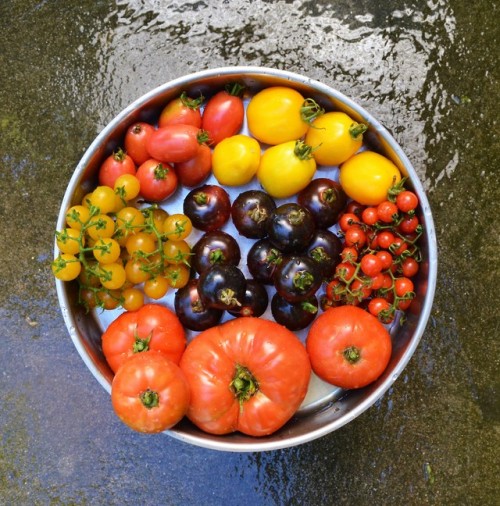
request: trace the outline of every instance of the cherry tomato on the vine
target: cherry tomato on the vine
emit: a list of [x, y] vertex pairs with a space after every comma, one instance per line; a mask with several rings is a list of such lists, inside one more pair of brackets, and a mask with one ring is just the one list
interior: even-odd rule
[[406, 190], [399, 193], [396, 197], [396, 205], [402, 212], [407, 213], [411, 211], [415, 210], [418, 205], [418, 198], [415, 193], [408, 190]]

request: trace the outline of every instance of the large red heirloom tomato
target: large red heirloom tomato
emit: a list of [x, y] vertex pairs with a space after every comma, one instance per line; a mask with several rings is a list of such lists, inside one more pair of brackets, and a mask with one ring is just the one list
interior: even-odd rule
[[128, 311], [123, 313], [112, 322], [102, 336], [102, 346], [105, 357], [112, 370], [116, 372], [123, 363], [136, 353], [152, 350], [160, 351], [169, 359], [178, 364], [186, 346], [186, 340], [185, 331], [176, 314], [167, 308], [157, 304], [146, 304], [136, 311]]
[[356, 306], [338, 306], [327, 310], [316, 319], [310, 328], [306, 343], [307, 350], [309, 354], [313, 371], [323, 380], [339, 387], [348, 389], [361, 388], [375, 381], [387, 367], [392, 351], [392, 345], [389, 333], [376, 317]]
[[279, 429], [295, 414], [307, 392], [311, 370], [309, 359], [304, 346], [293, 333], [275, 322], [256, 317], [240, 317], [202, 332], [189, 343], [179, 365], [186, 376], [191, 392], [191, 400], [187, 415], [190, 420], [201, 429], [212, 434], [225, 434], [237, 431], [253, 436], [265, 436]]

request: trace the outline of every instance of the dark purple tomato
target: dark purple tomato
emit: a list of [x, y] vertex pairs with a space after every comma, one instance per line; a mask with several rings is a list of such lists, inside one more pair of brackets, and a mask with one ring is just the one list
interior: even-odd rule
[[274, 277], [274, 284], [279, 295], [291, 302], [298, 302], [308, 299], [314, 295], [321, 285], [323, 279], [319, 268], [315, 261], [306, 256], [291, 255], [283, 258], [283, 260], [276, 270]]
[[199, 274], [216, 264], [229, 264], [238, 265], [241, 258], [240, 248], [237, 241], [230, 235], [221, 230], [216, 230], [205, 233], [192, 248], [191, 265], [194, 270]]
[[184, 287], [177, 290], [174, 300], [175, 311], [183, 326], [191, 330], [198, 331], [203, 331], [218, 324], [222, 317], [223, 311], [218, 309], [210, 308], [202, 303], [198, 290], [198, 279], [191, 279]]
[[253, 278], [260, 282], [260, 283], [272, 285], [273, 283], [273, 276], [277, 266], [281, 263], [283, 255], [268, 239], [262, 239], [255, 242], [248, 251], [247, 258], [247, 266]]
[[341, 239], [335, 234], [329, 230], [316, 230], [310, 243], [304, 253], [315, 261], [320, 269], [323, 278], [331, 278], [334, 274], [336, 265], [340, 262], [340, 254], [343, 248]]
[[339, 215], [346, 205], [347, 197], [340, 184], [328, 178], [318, 178], [312, 180], [307, 187], [297, 194], [297, 202], [311, 212], [317, 227], [325, 229], [334, 225], [338, 220]]
[[246, 278], [240, 269], [236, 266], [229, 264], [223, 265], [219, 264], [215, 264], [200, 275], [198, 285], [198, 291], [202, 301], [207, 307], [225, 310], [235, 310], [243, 305], [245, 297], [246, 283]]
[[315, 225], [312, 215], [306, 208], [295, 203], [286, 203], [276, 208], [272, 214], [268, 224], [268, 236], [273, 245], [284, 253], [292, 253], [301, 251], [307, 246], [311, 239], [315, 229]]
[[266, 311], [269, 300], [267, 291], [264, 285], [253, 279], [246, 279], [246, 287], [244, 300], [242, 306], [234, 310], [229, 310], [229, 313], [235, 316], [248, 316], [259, 317]]
[[248, 238], [264, 238], [267, 234], [267, 223], [272, 213], [276, 208], [276, 204], [270, 195], [260, 190], [250, 190], [240, 194], [233, 202], [231, 210], [232, 221], [240, 234]]
[[303, 301], [295, 302], [291, 302], [283, 298], [277, 293], [275, 293], [271, 301], [271, 310], [275, 321], [292, 331], [302, 330], [312, 323], [316, 316], [318, 311], [318, 302], [316, 297], [314, 296]]
[[221, 186], [206, 184], [192, 190], [185, 197], [183, 204], [183, 211], [190, 219], [195, 228], [205, 231], [215, 230], [222, 227], [229, 219], [231, 211], [231, 205], [228, 193]]

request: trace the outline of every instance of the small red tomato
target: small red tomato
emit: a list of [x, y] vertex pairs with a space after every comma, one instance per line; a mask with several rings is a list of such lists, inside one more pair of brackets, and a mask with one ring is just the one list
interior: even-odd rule
[[379, 319], [383, 323], [387, 324], [392, 322], [394, 318], [394, 312], [391, 308], [391, 304], [385, 299], [380, 297], [376, 297], [369, 301], [368, 310], [371, 314]]
[[364, 255], [361, 259], [360, 263], [360, 267], [363, 273], [370, 277], [374, 276], [378, 274], [382, 271], [383, 267], [382, 260], [375, 254], [369, 253]]
[[408, 294], [413, 293], [414, 289], [414, 284], [410, 279], [405, 277], [400, 277], [402, 278], [397, 278], [394, 282], [394, 288], [395, 292], [398, 297], [403, 297]]
[[348, 228], [345, 233], [344, 238], [346, 246], [350, 246], [355, 247], [359, 249], [366, 244], [367, 238], [366, 234], [363, 229], [359, 226], [354, 225]]
[[349, 227], [359, 224], [359, 220], [357, 216], [353, 213], [345, 213], [343, 214], [342, 214], [339, 220], [339, 225], [342, 231], [346, 232]]
[[416, 231], [417, 228], [419, 224], [419, 219], [414, 215], [412, 216], [406, 215], [400, 223], [398, 228], [402, 234], [411, 234]]
[[186, 161], [175, 164], [175, 169], [178, 177], [181, 184], [187, 187], [194, 187], [204, 182], [210, 174], [212, 166], [212, 153], [210, 148], [205, 144], [200, 144], [196, 155], [192, 158]]
[[191, 396], [188, 382], [180, 367], [161, 353], [154, 351], [148, 351], [131, 356], [116, 373], [113, 380], [111, 390], [111, 399], [113, 408], [120, 420], [133, 430], [143, 433], [156, 433], [164, 431], [172, 427], [182, 419], [188, 410]]
[[399, 209], [400, 210], [405, 213], [412, 211], [417, 208], [418, 202], [418, 197], [412, 191], [405, 190], [398, 194], [396, 198], [396, 204]]
[[192, 125], [176, 124], [172, 124], [155, 130], [147, 140], [146, 147], [150, 157], [158, 160], [162, 162], [173, 163], [185, 162], [196, 155], [199, 146], [198, 139], [199, 129]]
[[348, 281], [354, 276], [356, 267], [351, 263], [347, 262], [342, 262], [336, 265], [335, 272], [336, 277], [337, 277], [343, 281]]
[[385, 201], [380, 203], [377, 207], [377, 212], [379, 220], [385, 223], [389, 223], [393, 222], [398, 215], [398, 210], [397, 205], [389, 201]]
[[188, 97], [186, 92], [182, 92], [179, 97], [170, 101], [164, 108], [160, 114], [158, 122], [158, 127], [161, 128], [168, 125], [175, 124], [183, 124], [192, 125], [198, 128], [201, 128], [201, 114], [200, 107], [204, 99], [203, 95], [195, 99]]
[[136, 175], [140, 183], [140, 195], [146, 200], [155, 202], [159, 202], [164, 200], [175, 192], [178, 184], [178, 178], [172, 166], [166, 163], [162, 163], [154, 159], [149, 159], [138, 168]]
[[403, 276], [410, 278], [414, 276], [418, 273], [419, 269], [419, 265], [417, 261], [413, 258], [412, 257], [408, 257], [403, 261], [401, 265]]
[[135, 175], [136, 171], [136, 167], [134, 161], [126, 152], [121, 149], [119, 149], [106, 158], [100, 167], [98, 177], [100, 185], [114, 188], [114, 184], [116, 180], [120, 175], [127, 174]]
[[395, 239], [395, 237], [393, 233], [389, 231], [381, 231], [377, 236], [377, 243], [379, 247], [385, 249], [389, 249], [393, 243]]
[[384, 270], [388, 269], [392, 266], [393, 258], [390, 252], [389, 252], [385, 250], [380, 250], [382, 251], [379, 251], [375, 254], [378, 259], [382, 262], [382, 270]]
[[378, 220], [378, 216], [377, 209], [376, 207], [366, 207], [363, 211], [361, 217], [362, 221], [367, 225], [373, 226]]
[[136, 122], [127, 129], [124, 140], [124, 144], [127, 154], [131, 156], [136, 165], [138, 166], [145, 162], [150, 157], [146, 147], [147, 140], [156, 129], [153, 125], [143, 122]]
[[244, 117], [244, 104], [240, 95], [243, 89], [237, 82], [227, 86], [225, 90], [219, 92], [210, 98], [207, 103], [202, 116], [202, 129], [208, 132], [211, 145], [215, 145], [225, 138], [230, 137], [238, 133], [243, 125]]

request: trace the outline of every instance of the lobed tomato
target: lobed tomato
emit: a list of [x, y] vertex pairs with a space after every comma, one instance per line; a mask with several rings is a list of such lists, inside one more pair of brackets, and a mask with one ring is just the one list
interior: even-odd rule
[[389, 333], [376, 317], [359, 307], [346, 305], [327, 309], [313, 323], [309, 331], [306, 342], [306, 347], [310, 358], [313, 371], [323, 380], [339, 387], [348, 389], [361, 388], [375, 381], [385, 370], [391, 357], [392, 345]]
[[119, 149], [109, 156], [108, 156], [100, 166], [98, 176], [99, 184], [113, 188], [116, 179], [123, 174], [136, 174], [136, 166], [133, 159], [124, 151]]
[[159, 202], [164, 200], [175, 192], [178, 184], [178, 178], [172, 166], [167, 163], [162, 163], [155, 159], [149, 159], [139, 166], [136, 175], [140, 183], [140, 195], [148, 201]]
[[196, 155], [199, 147], [198, 137], [199, 129], [193, 125], [177, 124], [169, 124], [169, 125], [159, 128], [152, 133], [147, 140], [146, 145], [147, 150], [151, 158], [156, 159], [162, 162], [173, 163], [185, 162]]
[[311, 367], [305, 348], [295, 334], [275, 322], [255, 317], [240, 317], [202, 332], [189, 343], [179, 365], [189, 381], [192, 399], [186, 416], [199, 428], [211, 434], [226, 434], [237, 431], [254, 436], [264, 436], [275, 432], [289, 420], [300, 406], [307, 392], [310, 377]]
[[142, 433], [159, 433], [172, 427], [184, 417], [189, 405], [190, 393], [186, 378], [178, 366], [161, 353], [153, 351], [148, 351], [131, 357], [117, 372], [114, 377], [111, 388], [111, 398], [113, 409], [120, 420], [132, 429]]
[[102, 336], [102, 349], [109, 366], [114, 372], [134, 354], [150, 350], [159, 351], [175, 363], [179, 362], [186, 345], [186, 338], [184, 329], [177, 316], [166, 307], [156, 304], [146, 304], [137, 311], [127, 311], [118, 316], [108, 327]]

